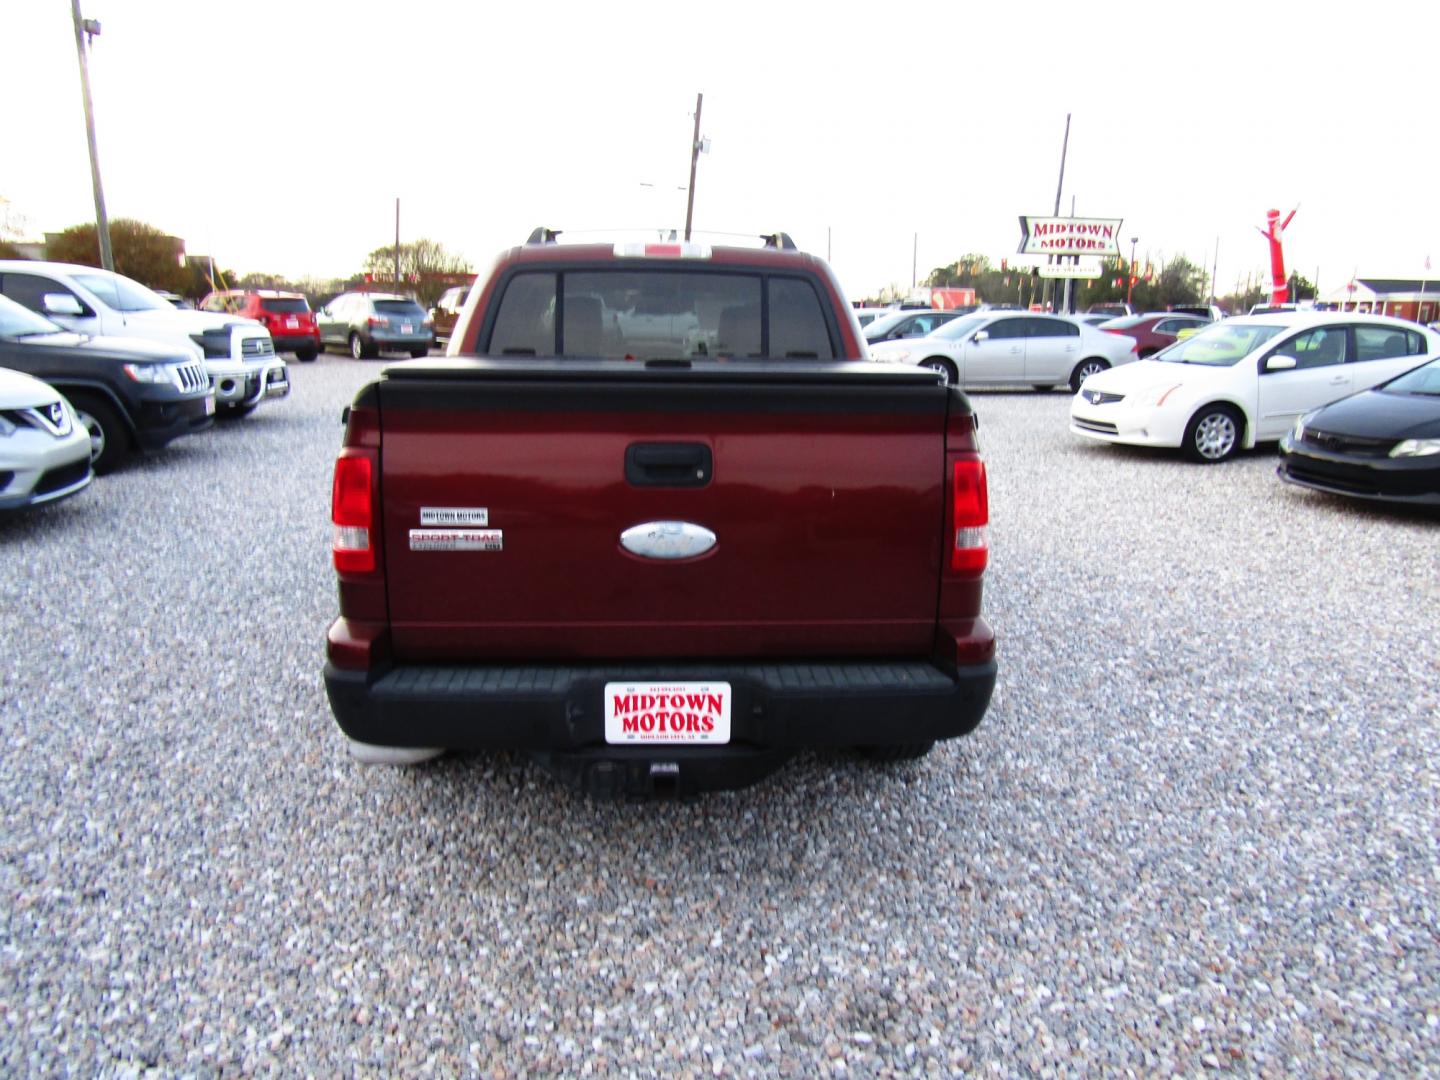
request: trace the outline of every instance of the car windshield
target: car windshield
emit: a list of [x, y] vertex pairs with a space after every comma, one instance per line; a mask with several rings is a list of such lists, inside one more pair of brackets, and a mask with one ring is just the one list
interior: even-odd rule
[[379, 314], [402, 316], [411, 316], [417, 318], [422, 318], [424, 313], [417, 302], [406, 300], [374, 300], [374, 309]]
[[959, 340], [985, 324], [991, 316], [983, 314], [979, 314], [958, 318], [946, 323], [931, 334], [932, 337], [949, 340]]
[[1180, 340], [1151, 358], [1158, 361], [1213, 366], [1232, 366], [1273, 337], [1283, 331], [1284, 327], [1277, 325], [1241, 325], [1227, 323], [1211, 325], [1190, 337]]
[[63, 332], [62, 328], [6, 297], [0, 295], [0, 337], [10, 338]]
[[137, 282], [119, 275], [77, 274], [74, 279], [91, 292], [109, 307], [117, 311], [174, 310], [173, 306], [153, 291]]
[[1440, 397], [1440, 359], [1435, 359], [1402, 375], [1385, 384], [1380, 388], [1385, 392]]
[[876, 316], [864, 327], [867, 337], [882, 335], [913, 314], [913, 311], [895, 311]]

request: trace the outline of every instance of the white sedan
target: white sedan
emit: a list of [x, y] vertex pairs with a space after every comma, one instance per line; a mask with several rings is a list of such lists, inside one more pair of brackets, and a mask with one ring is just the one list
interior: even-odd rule
[[939, 370], [950, 384], [966, 388], [1005, 385], [1029, 385], [1041, 390], [1067, 384], [1076, 391], [1086, 377], [1136, 359], [1136, 342], [1133, 338], [1098, 331], [1073, 317], [1006, 310], [976, 312], [950, 321], [925, 337], [870, 345], [869, 356], [876, 361], [911, 363]]
[[70, 404], [51, 386], [28, 375], [0, 367], [0, 511], [16, 510], [68, 497], [85, 488], [92, 480], [90, 435], [85, 427], [79, 423]]
[[1135, 445], [1178, 448], [1196, 462], [1216, 463], [1260, 442], [1277, 440], [1306, 412], [1383, 382], [1440, 353], [1440, 334], [1400, 319], [1339, 312], [1283, 312], [1227, 319], [1122, 370], [1106, 371], [1088, 377], [1071, 404], [1071, 432], [1093, 439]]

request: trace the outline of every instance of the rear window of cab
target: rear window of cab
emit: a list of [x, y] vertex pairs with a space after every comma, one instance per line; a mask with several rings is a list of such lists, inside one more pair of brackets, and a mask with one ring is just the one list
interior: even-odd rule
[[626, 268], [609, 270], [520, 271], [507, 280], [488, 337], [479, 350], [487, 355], [619, 359], [769, 358], [830, 360], [836, 357], [836, 335], [813, 283], [802, 276]]

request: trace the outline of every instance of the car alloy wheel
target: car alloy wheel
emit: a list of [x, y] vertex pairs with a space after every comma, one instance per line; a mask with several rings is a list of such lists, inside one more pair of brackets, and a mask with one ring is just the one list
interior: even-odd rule
[[113, 470], [128, 451], [128, 440], [118, 414], [103, 401], [89, 395], [74, 394], [71, 400], [78, 421], [89, 437], [92, 469], [99, 475]]
[[1193, 459], [1205, 463], [1217, 463], [1225, 460], [1233, 454], [1238, 446], [1240, 434], [1237, 419], [1231, 410], [1219, 406], [1201, 411], [1191, 422], [1187, 431], [1186, 450]]
[[365, 349], [362, 341], [358, 334], [352, 333], [349, 340], [350, 348], [350, 352], [353, 359], [360, 360], [365, 358]]
[[1092, 358], [1081, 361], [1076, 367], [1071, 377], [1070, 383], [1072, 391], [1078, 393], [1081, 386], [1086, 378], [1090, 376], [1106, 370], [1109, 366], [1106, 362]]
[[939, 372], [942, 377], [942, 385], [952, 385], [959, 381], [952, 364], [943, 358], [937, 357], [931, 357], [921, 362], [920, 366]]

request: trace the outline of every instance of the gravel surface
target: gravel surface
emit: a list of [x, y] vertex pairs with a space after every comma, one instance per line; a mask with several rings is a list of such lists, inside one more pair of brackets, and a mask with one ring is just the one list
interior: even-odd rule
[[292, 398], [138, 460], [71, 501], [0, 523], [0, 590], [6, 614], [0, 669], [0, 1074], [103, 1075], [817, 1075], [1201, 1073], [1373, 1075], [1440, 1071], [1440, 777], [1440, 522], [1306, 493], [1277, 482], [1269, 449], [1216, 468], [1084, 442], [1066, 431], [1066, 395], [976, 394], [990, 470], [993, 556], [986, 607], [1000, 637], [1000, 687], [978, 732], [911, 765], [875, 766], [844, 755], [808, 755], [758, 787], [683, 804], [591, 804], [518, 756], [467, 755], [404, 772], [353, 765], [329, 714], [321, 677], [324, 630], [336, 607], [328, 554], [329, 480], [342, 406], [379, 366], [331, 356], [293, 368]]

